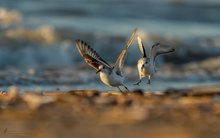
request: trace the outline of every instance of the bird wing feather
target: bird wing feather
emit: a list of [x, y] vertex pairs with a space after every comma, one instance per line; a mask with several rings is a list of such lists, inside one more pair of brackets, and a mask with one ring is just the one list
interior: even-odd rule
[[135, 28], [131, 36], [127, 42], [124, 49], [119, 56], [116, 61], [114, 65], [114, 68], [116, 72], [118, 75], [122, 75], [122, 69], [124, 65], [125, 56], [126, 56], [128, 49], [131, 45], [136, 34], [137, 30], [137, 28]]
[[99, 54], [94, 50], [85, 42], [81, 40], [77, 39], [76, 42], [76, 46], [79, 52], [84, 59], [87, 63], [89, 65], [95, 69], [97, 70], [99, 69], [99, 65], [103, 65], [109, 68], [112, 68], [105, 60], [101, 58]]
[[175, 51], [176, 50], [172, 47], [168, 45], [161, 45], [160, 43], [156, 43], [151, 47], [150, 54], [150, 58], [151, 62], [153, 65], [154, 71], [156, 71], [155, 67], [155, 63], [156, 57], [158, 57], [160, 55], [164, 54], [168, 54]]
[[146, 53], [142, 40], [139, 36], [137, 36], [137, 40], [139, 48], [142, 54], [143, 59], [144, 58], [147, 57]]

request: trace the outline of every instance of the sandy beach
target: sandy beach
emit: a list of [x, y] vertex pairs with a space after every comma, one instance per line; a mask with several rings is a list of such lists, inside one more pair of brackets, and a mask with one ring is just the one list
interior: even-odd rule
[[194, 88], [182, 90], [169, 90], [162, 92], [146, 92], [138, 91], [126, 93], [114, 92], [114, 91], [106, 93], [94, 90], [81, 90], [42, 92], [33, 92], [19, 93], [19, 90], [15, 87], [11, 87], [10, 91], [0, 94], [0, 122], [0, 136], [8, 138], [17, 137], [21, 138], [26, 137], [40, 138], [43, 137], [52, 138], [67, 137], [92, 137], [90, 138], [115, 137], [117, 138], [126, 137], [130, 138], [135, 137], [141, 138], [147, 137], [162, 138], [204, 138], [208, 137], [217, 138], [220, 133], [219, 129], [220, 123], [220, 100], [219, 95], [220, 91], [218, 86], [213, 87], [199, 88]]

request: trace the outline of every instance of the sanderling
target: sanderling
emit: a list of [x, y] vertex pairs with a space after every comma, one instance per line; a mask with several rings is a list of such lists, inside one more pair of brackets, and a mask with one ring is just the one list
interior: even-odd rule
[[151, 47], [148, 57], [147, 55], [142, 41], [140, 37], [138, 36], [137, 35], [137, 40], [139, 48], [142, 54], [142, 58], [139, 59], [137, 63], [138, 73], [139, 71], [139, 76], [140, 80], [136, 83], [135, 84], [135, 85], [139, 85], [141, 82], [143, 78], [148, 77], [148, 84], [150, 84], [150, 81], [152, 76], [156, 71], [155, 65], [155, 61], [156, 57], [162, 54], [167, 54], [175, 51], [176, 50], [172, 47], [168, 45], [161, 45], [160, 43], [156, 43]]
[[122, 69], [124, 65], [124, 60], [127, 52], [136, 34], [137, 29], [135, 29], [132, 34], [125, 46], [124, 50], [121, 53], [117, 59], [114, 65], [115, 66], [112, 66], [105, 61], [105, 60], [101, 58], [99, 54], [94, 50], [85, 42], [81, 40], [77, 39], [76, 42], [76, 46], [78, 49], [81, 55], [87, 63], [89, 65], [95, 69], [96, 69], [96, 73], [100, 73], [100, 78], [103, 83], [111, 87], [117, 87], [122, 93], [122, 91], [119, 86], [123, 86], [127, 91], [129, 91], [127, 87], [124, 84], [124, 78], [122, 74]]

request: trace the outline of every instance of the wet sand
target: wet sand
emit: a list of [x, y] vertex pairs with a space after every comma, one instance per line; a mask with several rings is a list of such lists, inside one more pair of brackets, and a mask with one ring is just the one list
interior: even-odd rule
[[19, 90], [15, 87], [11, 87], [8, 92], [2, 92], [0, 96], [0, 137], [4, 137], [8, 138], [13, 137], [27, 137], [40, 138], [45, 137], [49, 138], [70, 137], [88, 137], [92, 138], [98, 137], [102, 138], [104, 137], [108, 138], [113, 137], [119, 138], [124, 137], [132, 137], [179, 138], [205, 138], [209, 137], [216, 138], [220, 135], [220, 86], [214, 86], [212, 87], [197, 87], [189, 89], [176, 90], [172, 89], [162, 92], [146, 92], [138, 91], [127, 93], [111, 92], [105, 93], [94, 90], [81, 90], [61, 91], [35, 92], [31, 91], [23, 93], [19, 93]]

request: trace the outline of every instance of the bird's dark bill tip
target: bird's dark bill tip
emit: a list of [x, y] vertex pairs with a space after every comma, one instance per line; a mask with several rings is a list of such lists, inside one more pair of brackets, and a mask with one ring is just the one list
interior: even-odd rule
[[97, 70], [96, 73], [97, 74], [102, 70]]
[[75, 42], [77, 43], [81, 41], [80, 39], [76, 39]]
[[175, 49], [173, 47], [170, 52], [175, 52]]

